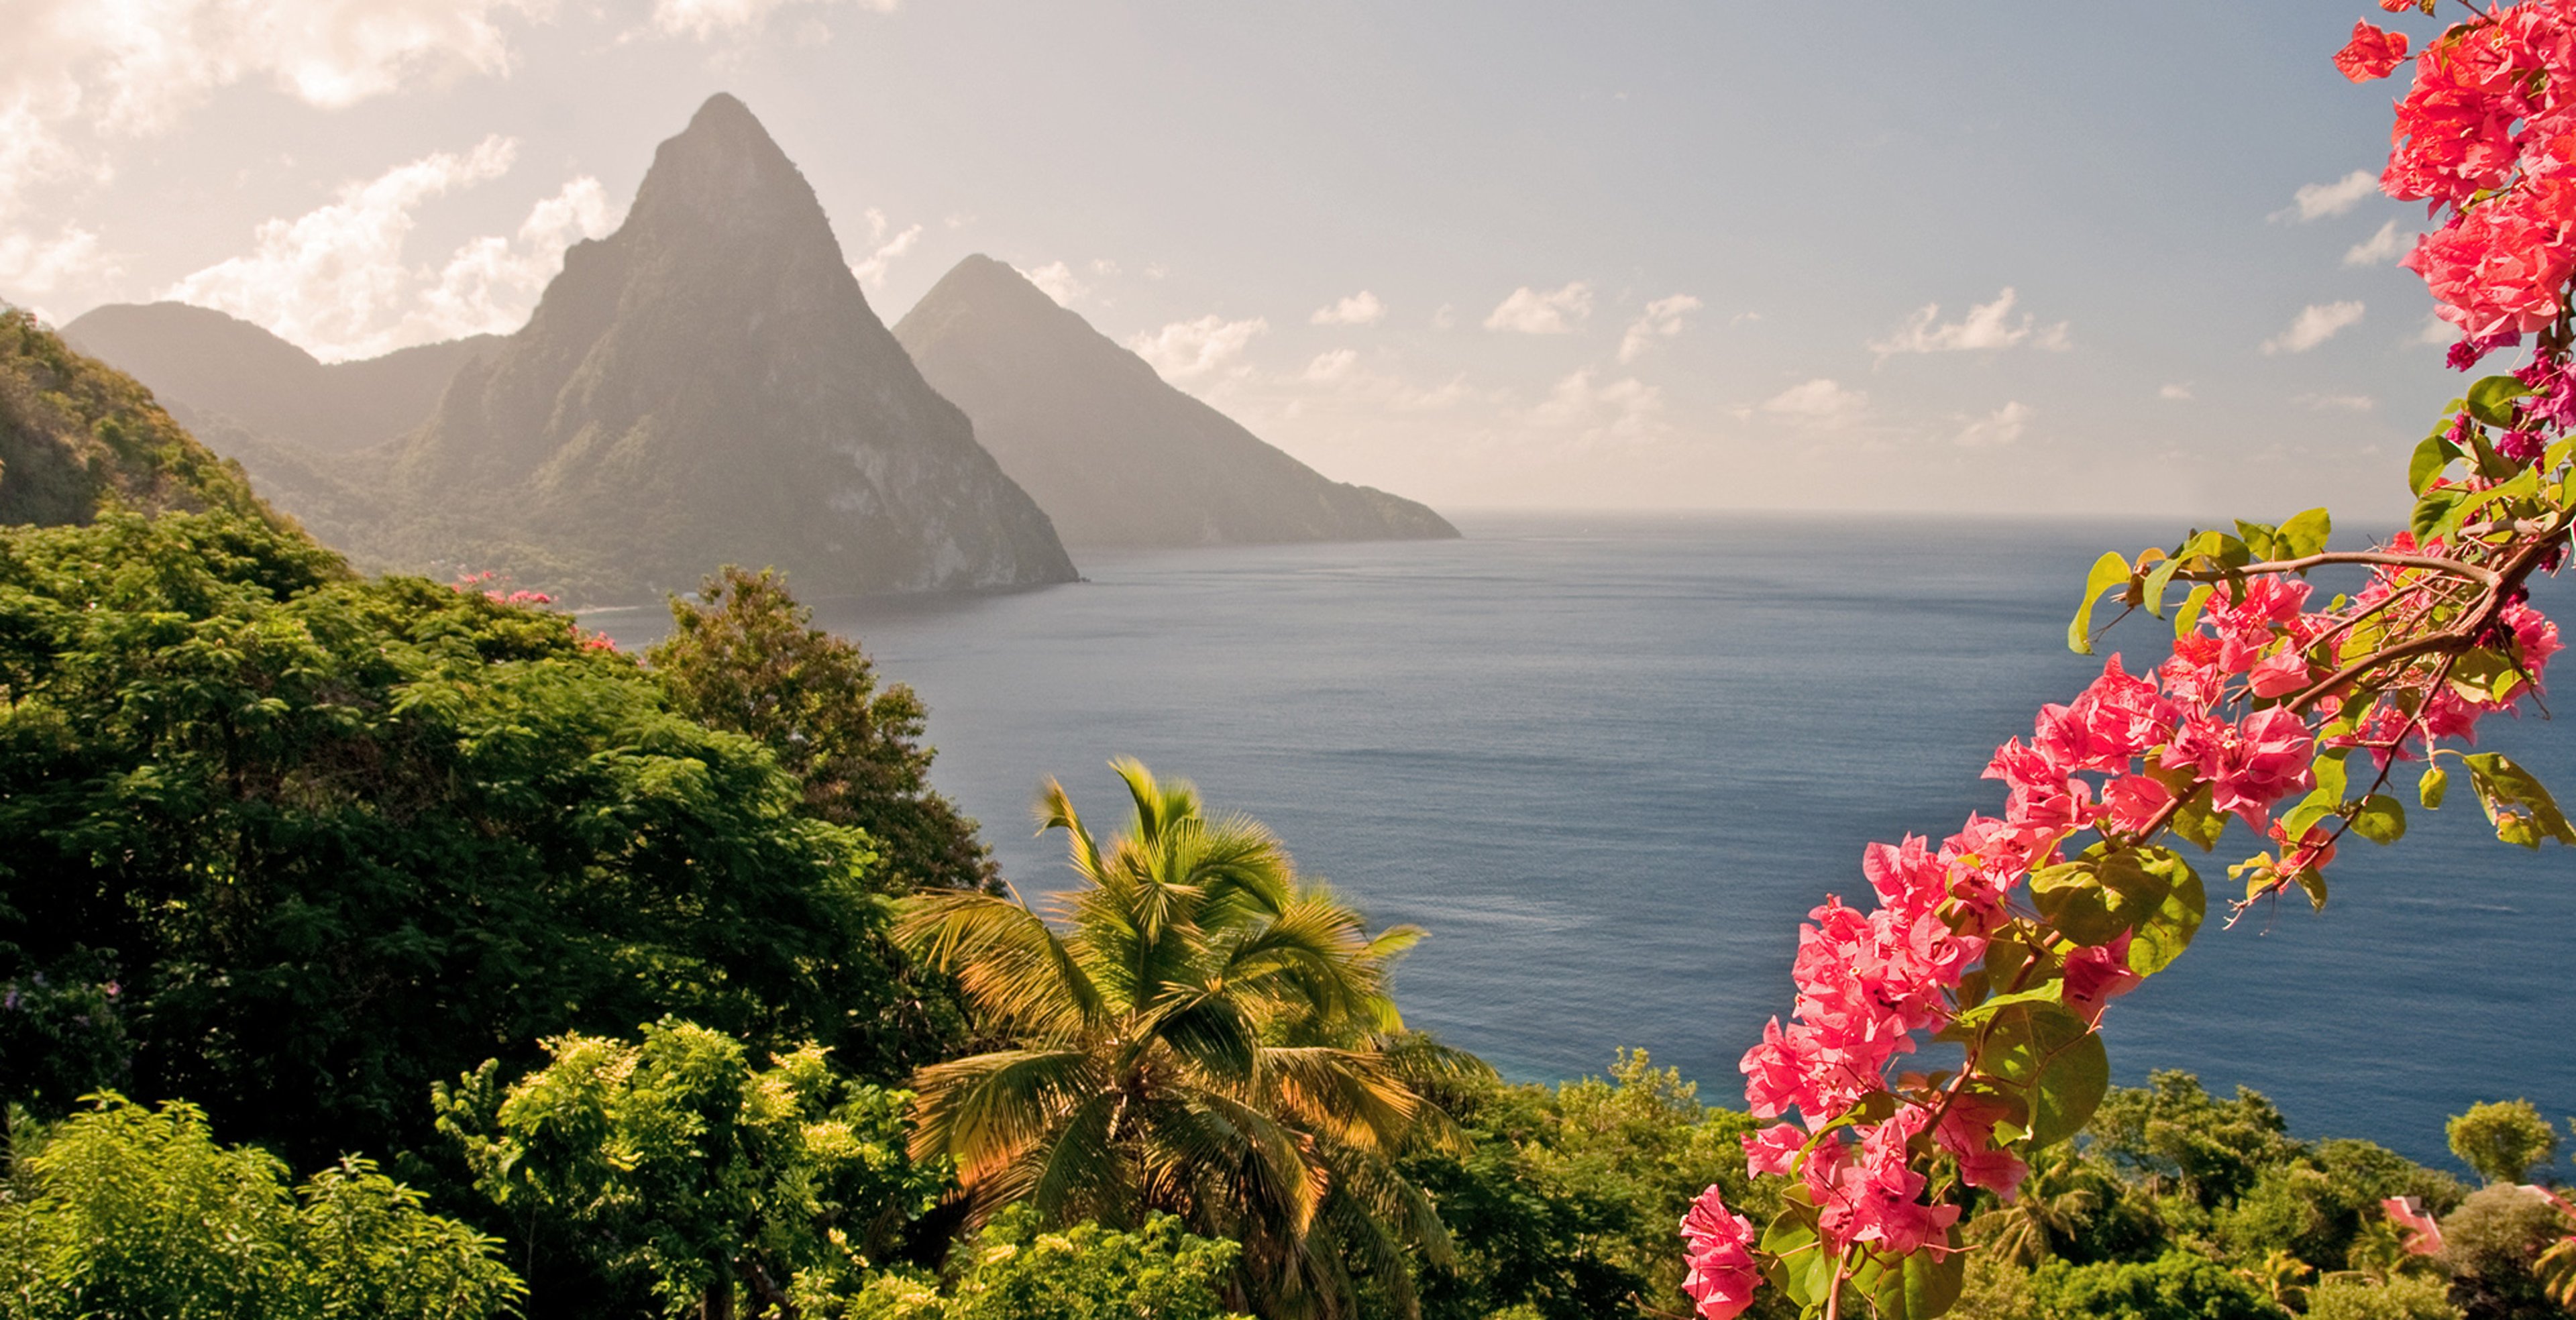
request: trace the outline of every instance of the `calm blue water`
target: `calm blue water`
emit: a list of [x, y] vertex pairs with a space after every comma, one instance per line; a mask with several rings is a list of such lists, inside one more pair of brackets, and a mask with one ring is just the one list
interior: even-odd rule
[[[1618, 1044], [1645, 1047], [1725, 1104], [1742, 1103], [1735, 1062], [1767, 1017], [1786, 1011], [1796, 922], [1827, 890], [1866, 894], [1856, 863], [1865, 841], [1951, 832], [1970, 808], [1999, 809], [2000, 786], [1975, 778], [1994, 745], [2085, 684], [2100, 662], [2067, 654], [2061, 636], [2085, 567], [2098, 552], [2175, 539], [2166, 524], [1981, 524], [1836, 517], [1492, 515], [1462, 520], [1468, 540], [1085, 556], [1086, 583], [1009, 595], [817, 602], [821, 624], [853, 637], [929, 702], [939, 785], [981, 821], [1013, 881], [1031, 893], [1064, 883], [1060, 838], [1031, 838], [1028, 807], [1043, 776], [1060, 776], [1097, 823], [1123, 818], [1124, 796], [1103, 763], [1122, 753], [1199, 784], [1212, 807], [1249, 812], [1377, 919], [1429, 930], [1397, 982], [1407, 1019], [1525, 1079], [1600, 1072]], [[2446, 1160], [2441, 1121], [2476, 1100], [2527, 1096], [2554, 1117], [2576, 1111], [2575, 851], [2530, 854], [2495, 843], [2465, 790], [2393, 850], [2348, 844], [2326, 912], [2286, 906], [2227, 931], [2208, 927], [2187, 958], [2115, 1007], [2106, 1030], [2122, 1082], [2168, 1066], [2269, 1093], [2302, 1134], [2368, 1136], [2423, 1160]], [[2498, 722], [2488, 739], [2576, 797], [2576, 731], [2535, 720]], [[2161, 659], [2158, 624], [2139, 619], [2105, 647]], [[650, 640], [658, 620], [597, 616], [623, 644]], [[2576, 591], [2544, 592], [2566, 618]], [[2203, 872], [2223, 890], [2225, 850]]]

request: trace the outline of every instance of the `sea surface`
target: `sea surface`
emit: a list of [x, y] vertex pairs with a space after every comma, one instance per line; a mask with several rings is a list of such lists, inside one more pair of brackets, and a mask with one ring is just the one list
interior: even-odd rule
[[[1121, 754], [1197, 784], [1213, 809], [1251, 814], [1374, 919], [1427, 930], [1396, 982], [1406, 1019], [1526, 1080], [1597, 1074], [1627, 1045], [1698, 1080], [1709, 1101], [1741, 1105], [1738, 1059], [1769, 1017], [1787, 1012], [1797, 922], [1829, 892], [1866, 899], [1857, 861], [1866, 841], [1949, 834], [1971, 809], [2000, 810], [2001, 786], [1977, 777], [1997, 741], [2027, 730], [2037, 704], [2072, 697], [2102, 663], [2066, 651], [2063, 630], [2092, 557], [2178, 538], [2168, 524], [1938, 521], [1866, 516], [1491, 515], [1459, 518], [1466, 540], [1078, 555], [1086, 582], [1026, 592], [814, 602], [818, 624], [862, 641], [885, 677], [911, 684], [929, 704], [936, 784], [980, 820], [1011, 881], [1032, 898], [1068, 883], [1061, 836], [1032, 837], [1029, 806], [1045, 777], [1060, 777], [1097, 830], [1124, 818], [1126, 799], [1105, 762]], [[2555, 1122], [2576, 1108], [2576, 850], [2525, 851], [2495, 842], [2464, 783], [2393, 849], [2347, 842], [2323, 913], [2296, 900], [2262, 908], [2229, 930], [2214, 917], [2186, 957], [2111, 1009], [2105, 1030], [2119, 1081], [2186, 1068], [2219, 1094], [2247, 1085], [2277, 1101], [2301, 1136], [2362, 1136], [2446, 1165], [2443, 1118], [2481, 1100], [2528, 1096]], [[2576, 800], [2576, 730], [2534, 718], [2491, 721], [2486, 738]], [[2162, 657], [2169, 632], [2141, 615], [2108, 638], [2136, 669]], [[588, 617], [630, 648], [658, 637], [667, 621], [639, 612]], [[2221, 902], [2246, 837], [2237, 830], [2197, 866]], [[2540, 602], [2576, 619], [2576, 590], [2552, 585]]]

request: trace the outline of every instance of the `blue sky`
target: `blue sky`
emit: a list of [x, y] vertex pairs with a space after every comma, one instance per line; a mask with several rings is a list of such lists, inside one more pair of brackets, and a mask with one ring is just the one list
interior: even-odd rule
[[64, 320], [97, 303], [175, 296], [226, 307], [334, 357], [518, 322], [567, 241], [614, 227], [657, 143], [717, 89], [741, 95], [815, 185], [874, 304], [890, 322], [965, 253], [1005, 258], [1188, 388], [1324, 471], [1446, 505], [2279, 515], [2322, 502], [2359, 521], [2401, 508], [2403, 457], [2456, 387], [2423, 337], [2429, 301], [2391, 257], [2421, 214], [2341, 181], [2382, 164], [2392, 83], [2352, 87], [2329, 64], [2366, 2], [1729, 6], [1695, 3], [1086, 4], [971, 0], [313, 0], [0, 0], [15, 38], [0, 73], [0, 294]]

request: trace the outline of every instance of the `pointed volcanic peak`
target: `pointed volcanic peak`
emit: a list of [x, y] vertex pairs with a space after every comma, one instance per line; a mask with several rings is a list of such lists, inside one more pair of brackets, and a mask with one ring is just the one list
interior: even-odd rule
[[1297, 541], [1448, 538], [1460, 533], [1429, 507], [1372, 488], [1334, 482], [1257, 437], [1210, 406], [1164, 382], [1148, 363], [1101, 334], [1002, 262], [977, 254], [952, 269], [901, 321], [894, 332], [928, 381], [972, 417], [979, 439], [1049, 514], [1068, 545], [1108, 547], [1159, 547]]
[[[501, 342], [488, 334], [407, 348], [373, 359], [327, 364], [264, 328], [215, 310], [174, 302], [103, 305], [69, 322], [61, 333], [75, 348], [137, 378], [182, 422], [213, 443], [213, 433], [237, 428], [261, 439], [326, 453], [362, 448], [407, 433], [429, 417], [450, 380], [463, 365]], [[226, 452], [249, 462], [255, 481], [264, 476], [255, 460]]]
[[385, 559], [495, 569], [596, 604], [689, 590], [720, 564], [777, 565], [809, 596], [1072, 581], [1074, 571], [1045, 515], [977, 443], [966, 416], [931, 389], [869, 306], [810, 185], [740, 100], [720, 94], [705, 102], [685, 131], [661, 145], [622, 227], [608, 238], [575, 244], [526, 327], [458, 373], [433, 417], [389, 455], [391, 486], [420, 513], [386, 537]]

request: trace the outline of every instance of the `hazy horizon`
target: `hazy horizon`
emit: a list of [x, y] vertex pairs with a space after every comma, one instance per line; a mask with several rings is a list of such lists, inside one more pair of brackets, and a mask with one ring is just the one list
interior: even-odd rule
[[520, 324], [569, 243], [613, 230], [658, 144], [715, 90], [740, 95], [814, 185], [878, 315], [890, 324], [965, 254], [1002, 258], [1184, 387], [1322, 472], [1457, 510], [1846, 509], [1873, 512], [2273, 517], [2322, 502], [2358, 525], [2395, 515], [2405, 454], [2451, 392], [2419, 282], [2392, 263], [2417, 216], [2369, 187], [2384, 152], [2387, 87], [2351, 88], [2330, 66], [2355, 7], [2188, 4], [2118, 12], [2017, 4], [1967, 11], [1873, 3], [1781, 16], [1682, 5], [1304, 5], [1293, 11], [878, 0], [481, 0], [93, 7], [60, 0], [0, 0], [25, 38], [0, 57], [0, 295], [60, 324], [99, 304], [174, 298], [235, 313], [331, 360]]

